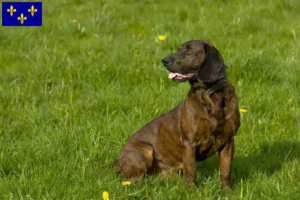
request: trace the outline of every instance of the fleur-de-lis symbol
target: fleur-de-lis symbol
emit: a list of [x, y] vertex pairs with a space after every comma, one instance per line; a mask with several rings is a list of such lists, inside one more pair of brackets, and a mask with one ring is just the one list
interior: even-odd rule
[[20, 22], [22, 25], [26, 19], [27, 21], [27, 17], [23, 15], [25, 14], [21, 13], [20, 17], [17, 18]]
[[10, 16], [13, 16], [14, 12], [16, 12], [16, 9], [11, 5], [9, 9], [7, 9], [7, 12], [11, 13], [10, 14]]
[[28, 12], [30, 12], [33, 17], [35, 13], [36, 12], [39, 10], [35, 9], [34, 5], [33, 4], [29, 10], [28, 8]]

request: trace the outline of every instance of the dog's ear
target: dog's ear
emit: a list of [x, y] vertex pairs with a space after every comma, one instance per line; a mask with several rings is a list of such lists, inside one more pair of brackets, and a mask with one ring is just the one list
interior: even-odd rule
[[204, 82], [214, 82], [220, 79], [221, 78], [226, 76], [226, 67], [223, 61], [223, 59], [220, 53], [219, 52], [212, 44], [204, 42], [204, 49], [206, 56], [206, 57], [204, 61], [199, 68], [197, 75], [198, 78]]

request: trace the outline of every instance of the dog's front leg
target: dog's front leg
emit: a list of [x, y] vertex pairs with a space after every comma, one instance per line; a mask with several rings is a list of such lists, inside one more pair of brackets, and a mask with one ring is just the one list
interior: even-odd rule
[[230, 188], [232, 187], [231, 182], [231, 169], [232, 161], [234, 153], [234, 142], [233, 137], [225, 146], [222, 150], [219, 151], [219, 159], [220, 165], [221, 179], [222, 187], [226, 187]]
[[184, 179], [188, 186], [192, 188], [193, 187], [195, 187], [196, 171], [196, 165], [195, 150], [196, 148], [194, 144], [187, 140], [184, 140], [183, 143], [184, 148], [183, 149], [183, 167]]

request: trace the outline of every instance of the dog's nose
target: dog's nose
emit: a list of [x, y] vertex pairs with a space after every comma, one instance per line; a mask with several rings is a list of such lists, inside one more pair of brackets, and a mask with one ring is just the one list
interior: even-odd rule
[[170, 57], [168, 56], [164, 58], [163, 57], [162, 61], [165, 66], [167, 66], [170, 62]]

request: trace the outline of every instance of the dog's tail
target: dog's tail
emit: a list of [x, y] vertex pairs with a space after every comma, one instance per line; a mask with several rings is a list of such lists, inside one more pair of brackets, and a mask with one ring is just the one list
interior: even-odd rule
[[118, 159], [116, 159], [112, 164], [112, 166], [116, 173], [120, 173], [121, 169], [120, 171], [120, 167], [118, 163]]

